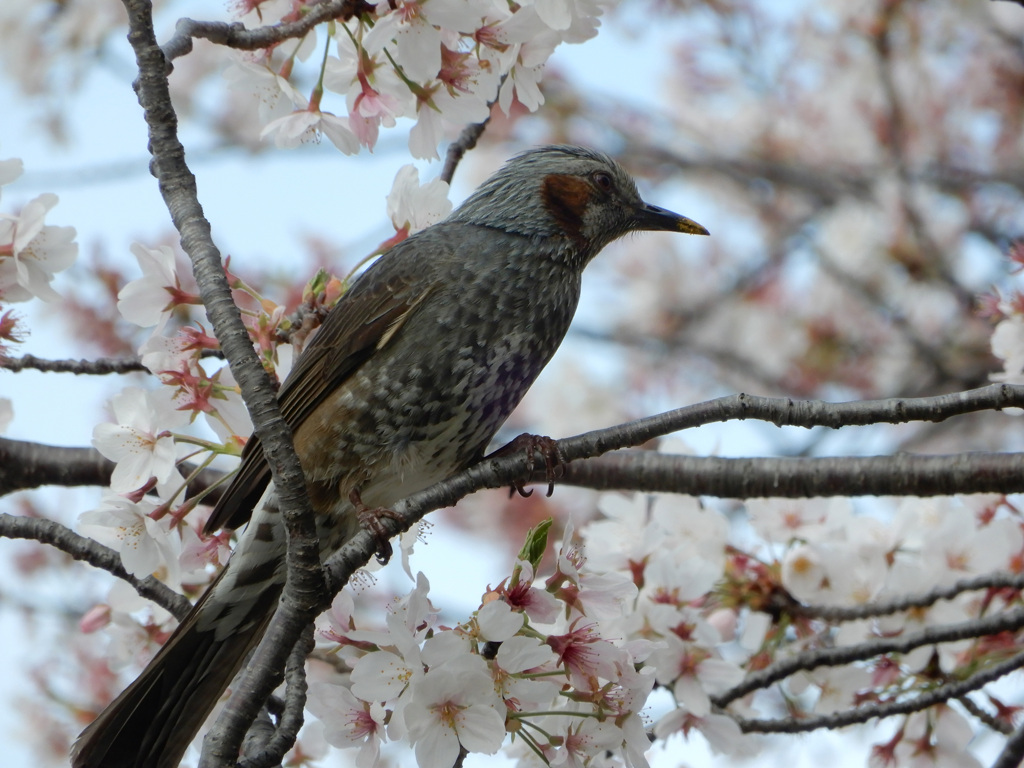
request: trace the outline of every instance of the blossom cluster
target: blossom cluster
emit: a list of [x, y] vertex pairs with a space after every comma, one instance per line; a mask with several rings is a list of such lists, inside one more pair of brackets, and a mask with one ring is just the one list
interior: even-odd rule
[[[626, 575], [595, 573], [583, 566], [583, 556], [571, 543], [571, 526], [563, 541], [554, 573], [543, 583], [533, 583], [538, 557], [516, 561], [512, 575], [484, 596], [481, 607], [466, 621], [451, 628], [440, 624], [428, 598], [428, 580], [420, 573], [415, 589], [391, 608], [384, 631], [362, 630], [354, 624], [352, 595], [343, 591], [319, 623], [319, 635], [352, 673], [335, 675], [311, 686], [308, 708], [322, 723], [326, 740], [337, 747], [359, 747], [358, 765], [365, 768], [376, 764], [382, 742], [404, 740], [412, 745], [421, 768], [451, 768], [461, 749], [494, 755], [511, 732], [513, 749], [523, 765], [586, 765], [598, 755], [616, 754], [626, 766], [645, 766], [649, 743], [640, 711], [655, 683], [654, 669], [642, 666], [656, 646], [648, 641], [616, 642], [602, 627], [602, 620], [628, 613], [636, 597], [636, 588]], [[520, 558], [537, 549], [536, 541], [525, 546]]]
[[[302, 68], [296, 65], [310, 57], [318, 44], [316, 28], [298, 41], [287, 41], [275, 49], [237, 56], [226, 76], [232, 84], [260, 96], [261, 137], [272, 136], [279, 147], [291, 147], [322, 134], [347, 155], [376, 145], [381, 127], [390, 128], [401, 118], [415, 119], [409, 138], [410, 153], [416, 158], [435, 158], [446, 128], [485, 121], [494, 102], [508, 115], [514, 102], [533, 112], [545, 101], [538, 85], [546, 62], [559, 43], [580, 43], [596, 35], [602, 3], [598, 0], [547, 0], [512, 4], [498, 0], [382, 0], [347, 22], [323, 26], [332, 54], [325, 48], [311, 92], [303, 93], [296, 85]], [[242, 20], [247, 24], [295, 18], [297, 3], [269, 0], [259, 4]], [[340, 105], [332, 112], [324, 108], [325, 91], [344, 97], [344, 115]]]
[[[756, 737], [742, 734], [735, 718], [712, 703], [752, 672], [812, 649], [901, 635], [919, 628], [968, 621], [1016, 599], [966, 593], [926, 608], [884, 612], [877, 618], [824, 623], [779, 609], [788, 600], [810, 605], [855, 607], [914, 594], [970, 576], [1018, 567], [1024, 555], [1024, 528], [1019, 513], [1002, 498], [906, 502], [888, 522], [852, 514], [846, 501], [750, 501], [747, 549], [738, 548], [736, 532], [722, 513], [684, 497], [604, 494], [598, 502], [603, 516], [584, 525], [575, 544], [571, 525], [565, 532], [552, 575], [534, 580], [536, 558], [517, 560], [512, 576], [484, 595], [479, 609], [465, 622], [444, 627], [430, 602], [426, 578], [420, 574], [415, 590], [394, 604], [381, 631], [357, 626], [352, 596], [343, 592], [318, 624], [320, 638], [345, 672], [330, 672], [312, 686], [308, 706], [332, 746], [358, 749], [357, 765], [374, 765], [385, 742], [404, 741], [414, 746], [420, 766], [449, 768], [460, 750], [492, 754], [502, 747], [522, 765], [646, 765], [650, 740], [699, 734], [717, 752], [740, 757], [757, 750]], [[784, 700], [789, 713], [807, 719], [928, 689], [940, 677], [1003, 657], [1005, 646], [964, 639], [853, 665], [822, 666], [790, 676], [783, 684], [735, 700], [728, 709], [745, 717], [772, 716]], [[944, 706], [907, 715], [894, 738], [873, 748], [871, 761], [880, 768], [916, 764], [980, 764], [967, 749], [974, 733], [961, 712]], [[671, 706], [652, 704], [655, 686], [671, 692]], [[990, 695], [989, 702], [1011, 717], [1014, 710]]]

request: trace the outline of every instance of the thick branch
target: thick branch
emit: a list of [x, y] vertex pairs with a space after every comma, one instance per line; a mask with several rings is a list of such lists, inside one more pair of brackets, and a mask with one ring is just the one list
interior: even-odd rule
[[[115, 463], [103, 457], [95, 448], [55, 446], [24, 441], [13, 440], [0, 437], [0, 496], [48, 485], [70, 487], [91, 485], [108, 486]], [[190, 482], [187, 490], [190, 496], [207, 489], [223, 478], [224, 472], [208, 468], [199, 472]], [[184, 462], [178, 467], [190, 477], [196, 468], [194, 464]], [[214, 488], [204, 501], [211, 503], [215, 502], [220, 492], [220, 488]]]
[[308, 625], [302, 637], [296, 645], [288, 659], [284, 677], [287, 686], [283, 710], [277, 727], [265, 747], [253, 757], [239, 762], [238, 768], [268, 768], [280, 764], [284, 756], [293, 746], [303, 722], [303, 711], [305, 706], [308, 688], [305, 672], [305, 660], [315, 647], [313, 625]]
[[[626, 490], [712, 496], [723, 498], [800, 498], [846, 496], [937, 496], [978, 493], [1024, 493], [1024, 453], [970, 453], [947, 455], [907, 455], [863, 457], [793, 458], [723, 458], [670, 455], [639, 451], [623, 451], [569, 464], [559, 479], [560, 483], [598, 490]], [[589, 434], [557, 443], [568, 455], [586, 454], [591, 446]], [[533, 482], [543, 482], [542, 472], [532, 478]]]
[[114, 465], [93, 448], [54, 446], [24, 441], [13, 440], [0, 437], [0, 496], [45, 485], [56, 485], [68, 487], [87, 485], [108, 485]]
[[[310, 619], [323, 588], [313, 511], [306, 496], [301, 466], [291, 442], [291, 431], [280, 415], [275, 391], [257, 356], [231, 296], [219, 252], [212, 240], [210, 226], [199, 203], [195, 179], [185, 162], [184, 149], [177, 136], [177, 119], [171, 102], [167, 76], [171, 63], [158, 46], [153, 28], [151, 3], [146, 0], [124, 0], [129, 19], [129, 40], [135, 53], [139, 74], [135, 87], [149, 130], [149, 147], [153, 157], [151, 168], [193, 268], [205, 308], [246, 403], [272, 473], [277, 500], [288, 532], [287, 575], [283, 603]], [[255, 718], [264, 699], [245, 702], [238, 712], [246, 722], [204, 760], [206, 765], [232, 765], [248, 724]], [[312, 23], [341, 14], [342, 4], [327, 2], [312, 11], [302, 23]], [[249, 667], [243, 677], [270, 679], [274, 670]], [[297, 632], [285, 646], [290, 650], [298, 638]]]
[[[598, 489], [631, 489], [732, 497], [829, 495], [834, 493], [871, 495], [939, 495], [947, 493], [1008, 492], [1012, 489], [1013, 454], [971, 453], [945, 457], [900, 456], [893, 459], [868, 458], [800, 459], [770, 458], [728, 459], [669, 456], [646, 452], [623, 454], [571, 465], [561, 482]], [[749, 419], [767, 420], [779, 426], [832, 427], [920, 421], [938, 422], [965, 413], [1024, 406], [1024, 387], [1004, 384], [934, 397], [832, 403], [740, 394], [716, 399], [558, 441], [567, 460], [590, 459], [612, 450], [637, 446], [672, 432], [716, 422]], [[0, 494], [47, 484], [65, 485], [108, 484], [110, 467], [93, 449], [53, 447], [0, 439]], [[903, 483], [879, 464], [891, 466], [895, 460], [910, 474]], [[872, 486], [857, 485], [862, 475]], [[960, 469], [956, 479], [946, 471]]]

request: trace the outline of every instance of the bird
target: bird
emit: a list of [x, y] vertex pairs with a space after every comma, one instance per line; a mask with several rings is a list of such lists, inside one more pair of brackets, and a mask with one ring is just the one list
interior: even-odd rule
[[[332, 309], [298, 358], [278, 393], [281, 414], [291, 428], [317, 524], [322, 561], [359, 532], [367, 510], [383, 510], [480, 460], [492, 439], [556, 351], [567, 332], [579, 301], [583, 270], [607, 244], [632, 232], [661, 231], [706, 235], [708, 231], [693, 220], [643, 201], [630, 174], [610, 156], [581, 146], [534, 147], [512, 158], [444, 219], [394, 245], [360, 275]], [[247, 441], [238, 471], [215, 506], [205, 530], [244, 528], [227, 565], [138, 677], [82, 733], [71, 751], [73, 768], [174, 768], [266, 629], [284, 586], [286, 541], [267, 462], [256, 436]]]

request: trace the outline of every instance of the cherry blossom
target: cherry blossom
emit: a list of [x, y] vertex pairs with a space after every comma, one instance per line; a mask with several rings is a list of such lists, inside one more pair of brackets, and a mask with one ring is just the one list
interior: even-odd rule
[[130, 386], [112, 399], [111, 404], [116, 423], [101, 423], [94, 428], [93, 445], [106, 457], [117, 463], [111, 477], [111, 488], [117, 492], [130, 492], [140, 488], [153, 478], [161, 485], [180, 478], [176, 471], [177, 449], [173, 436], [168, 430], [185, 426], [188, 422], [188, 415], [179, 411], [170, 390], [165, 388], [149, 391]]
[[445, 218], [452, 209], [452, 204], [448, 197], [449, 185], [440, 179], [434, 179], [424, 184], [419, 184], [419, 173], [414, 165], [406, 164], [399, 169], [391, 191], [387, 197], [387, 211], [395, 230], [413, 234]]
[[454, 765], [461, 746], [470, 752], [493, 754], [499, 750], [504, 739], [504, 708], [496, 697], [490, 675], [472, 666], [453, 665], [428, 672], [415, 682], [411, 701], [403, 712], [410, 740], [414, 745], [417, 763], [422, 768], [450, 768]]
[[282, 116], [292, 109], [306, 107], [307, 101], [292, 85], [288, 79], [272, 68], [268, 59], [264, 57], [253, 58], [252, 55], [232, 51], [229, 54], [233, 63], [224, 71], [224, 77], [230, 87], [244, 93], [255, 95], [258, 100], [260, 122], [265, 125], [273, 120]]
[[698, 716], [681, 707], [667, 713], [655, 724], [654, 735], [660, 739], [666, 739], [674, 733], [679, 732], [687, 734], [692, 730], [697, 730], [703, 735], [714, 752], [727, 755], [744, 756], [753, 752], [752, 739], [745, 738], [735, 720], [725, 715], [710, 714], [703, 716]]
[[516, 610], [524, 611], [532, 620], [542, 623], [553, 623], [561, 611], [561, 605], [555, 597], [545, 590], [534, 585], [534, 570], [531, 563], [518, 559], [513, 566], [513, 577], [502, 582], [496, 590], [496, 594], [500, 595], [508, 604]]
[[542, 667], [552, 669], [556, 658], [554, 652], [538, 638], [515, 636], [502, 642], [495, 657], [491, 670], [496, 689], [509, 707], [518, 711], [541, 710], [556, 698], [560, 686], [557, 680], [549, 678], [531, 678], [522, 674]]
[[411, 684], [424, 674], [419, 644], [415, 636], [396, 614], [390, 612], [387, 617], [388, 635], [385, 642], [391, 650], [377, 650], [362, 657], [354, 664], [352, 674], [352, 692], [363, 701], [379, 701], [399, 712], [408, 699]]
[[45, 216], [58, 202], [57, 196], [51, 193], [44, 193], [26, 204], [17, 216], [0, 213], [0, 298], [9, 302], [25, 301], [35, 296], [49, 302], [59, 301], [60, 295], [49, 285], [56, 273], [71, 267], [77, 256], [74, 228], [45, 225]]
[[384, 708], [378, 703], [368, 703], [356, 698], [348, 688], [341, 684], [318, 683], [311, 685], [307, 704], [308, 710], [323, 723], [325, 739], [332, 745], [343, 748], [360, 746], [355, 762], [358, 768], [370, 768], [378, 764], [381, 743], [385, 738]]
[[79, 519], [79, 528], [84, 535], [88, 535], [116, 550], [120, 554], [125, 570], [141, 579], [157, 573], [166, 581], [176, 585], [180, 580], [178, 557], [180, 550], [180, 541], [177, 535], [170, 527], [170, 518], [155, 519], [150, 515], [160, 505], [145, 499], [135, 502], [124, 497], [107, 492], [97, 509], [83, 513]]
[[1024, 383], [1024, 316], [1015, 314], [1000, 321], [996, 326], [991, 338], [991, 348], [994, 355], [1004, 361], [1003, 371], [991, 374], [991, 380], [1016, 384]]
[[482, 606], [477, 613], [477, 623], [480, 638], [486, 641], [495, 642], [504, 642], [514, 637], [524, 627], [524, 619], [522, 613], [515, 613], [507, 603], [500, 601], [493, 601]]
[[591, 763], [592, 759], [601, 754], [618, 748], [622, 743], [623, 739], [621, 731], [614, 723], [590, 718], [584, 718], [569, 725], [562, 746], [558, 748], [550, 762], [551, 767], [566, 766], [566, 768], [584, 768]]
[[176, 272], [176, 262], [174, 252], [168, 245], [151, 249], [139, 243], [133, 243], [130, 249], [143, 273], [143, 277], [127, 283], [118, 293], [118, 310], [125, 319], [142, 327], [155, 326], [154, 334], [160, 333], [178, 304], [187, 301], [194, 303], [193, 299], [182, 291], [179, 277]]
[[359, 141], [349, 124], [348, 118], [340, 117], [331, 113], [312, 109], [302, 109], [280, 117], [268, 123], [261, 132], [260, 137], [274, 136], [275, 144], [280, 148], [293, 148], [302, 143], [318, 141], [321, 134], [326, 136], [340, 150], [346, 154], [356, 154], [359, 149]]
[[572, 685], [580, 691], [597, 691], [600, 687], [599, 679], [609, 680], [616, 679], [621, 672], [630, 661], [627, 653], [603, 638], [595, 624], [584, 624], [579, 620], [575, 620], [566, 633], [548, 636], [546, 642], [557, 654], [559, 666], [564, 668]]
[[669, 635], [665, 638], [667, 646], [653, 652], [650, 662], [657, 668], [657, 682], [672, 686], [676, 701], [698, 717], [706, 716], [711, 710], [710, 695], [715, 695], [723, 692], [743, 679], [744, 671], [736, 665], [713, 656], [710, 651], [693, 643], [683, 641], [674, 635]]

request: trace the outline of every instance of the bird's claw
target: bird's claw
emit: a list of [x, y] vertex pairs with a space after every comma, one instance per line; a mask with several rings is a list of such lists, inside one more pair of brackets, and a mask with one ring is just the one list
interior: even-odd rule
[[534, 490], [525, 488], [534, 470], [536, 453], [540, 453], [544, 458], [545, 470], [545, 479], [548, 485], [546, 497], [552, 496], [555, 480], [563, 474], [566, 461], [556, 441], [550, 437], [527, 433], [523, 433], [495, 452], [491, 456], [507, 456], [524, 450], [527, 456], [527, 470], [525, 479], [513, 480], [510, 490], [510, 495], [517, 493], [524, 498], [532, 495]]
[[387, 532], [379, 522], [382, 517], [399, 520], [398, 515], [393, 511], [384, 507], [369, 508], [362, 500], [358, 489], [353, 489], [349, 495], [349, 499], [353, 506], [357, 517], [361, 526], [373, 535], [376, 540], [377, 546], [375, 554], [377, 561], [382, 565], [386, 565], [393, 554], [393, 548], [390, 542]]

